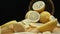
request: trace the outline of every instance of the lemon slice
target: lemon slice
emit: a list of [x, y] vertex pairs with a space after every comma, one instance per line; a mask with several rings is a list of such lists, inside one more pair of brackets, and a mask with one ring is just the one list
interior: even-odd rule
[[38, 1], [34, 3], [32, 7], [33, 9], [34, 10], [38, 10], [36, 11], [40, 12], [44, 11], [45, 7], [45, 2], [41, 1]]
[[36, 27], [35, 28], [42, 25], [42, 23], [30, 23], [31, 28], [32, 27]]
[[38, 12], [34, 11], [28, 11], [25, 17], [25, 18], [30, 20], [32, 22], [38, 22], [40, 18], [40, 14]]
[[40, 22], [45, 23], [49, 21], [51, 14], [47, 11], [43, 11], [45, 12], [40, 13]]
[[51, 31], [57, 26], [57, 19], [53, 20], [52, 20], [36, 28], [40, 31], [40, 32]]
[[43, 34], [53, 34], [49, 31], [45, 31], [47, 32], [43, 32]]

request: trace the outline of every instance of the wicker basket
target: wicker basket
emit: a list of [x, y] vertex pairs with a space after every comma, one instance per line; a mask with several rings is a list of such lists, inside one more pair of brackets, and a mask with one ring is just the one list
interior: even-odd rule
[[55, 9], [54, 11], [54, 5], [52, 1], [53, 0], [31, 0], [30, 4], [29, 5], [29, 10], [32, 10], [32, 6], [34, 2], [39, 1], [44, 1], [46, 5], [45, 7], [45, 11], [49, 11], [53, 16], [54, 14]]

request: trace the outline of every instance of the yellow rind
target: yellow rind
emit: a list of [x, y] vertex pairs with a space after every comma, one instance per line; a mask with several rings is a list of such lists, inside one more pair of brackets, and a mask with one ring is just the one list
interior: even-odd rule
[[43, 11], [45, 12], [40, 13], [40, 22], [45, 23], [49, 21], [51, 14], [47, 11]]

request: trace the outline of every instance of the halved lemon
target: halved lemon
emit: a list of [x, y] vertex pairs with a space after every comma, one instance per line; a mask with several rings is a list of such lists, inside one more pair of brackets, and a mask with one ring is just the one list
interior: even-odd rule
[[34, 11], [28, 11], [25, 17], [25, 18], [30, 20], [32, 22], [38, 22], [40, 18], [40, 14], [38, 12]]
[[44, 11], [45, 7], [45, 2], [41, 1], [38, 1], [34, 3], [32, 7], [34, 11], [35, 10], [37, 11], [40, 12]]
[[40, 31], [40, 32], [51, 31], [57, 26], [57, 19], [53, 20], [52, 20], [36, 28]]

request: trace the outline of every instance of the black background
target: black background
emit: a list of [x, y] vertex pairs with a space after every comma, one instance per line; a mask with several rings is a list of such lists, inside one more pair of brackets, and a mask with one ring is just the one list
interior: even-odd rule
[[[0, 1], [0, 25], [1, 25], [9, 21], [14, 20], [20, 21], [23, 20], [25, 15], [28, 10], [29, 2], [32, 0], [4, 0]], [[55, 7], [55, 11], [54, 16], [59, 19], [57, 20], [60, 20], [60, 9], [59, 0], [53, 0], [54, 5]]]

